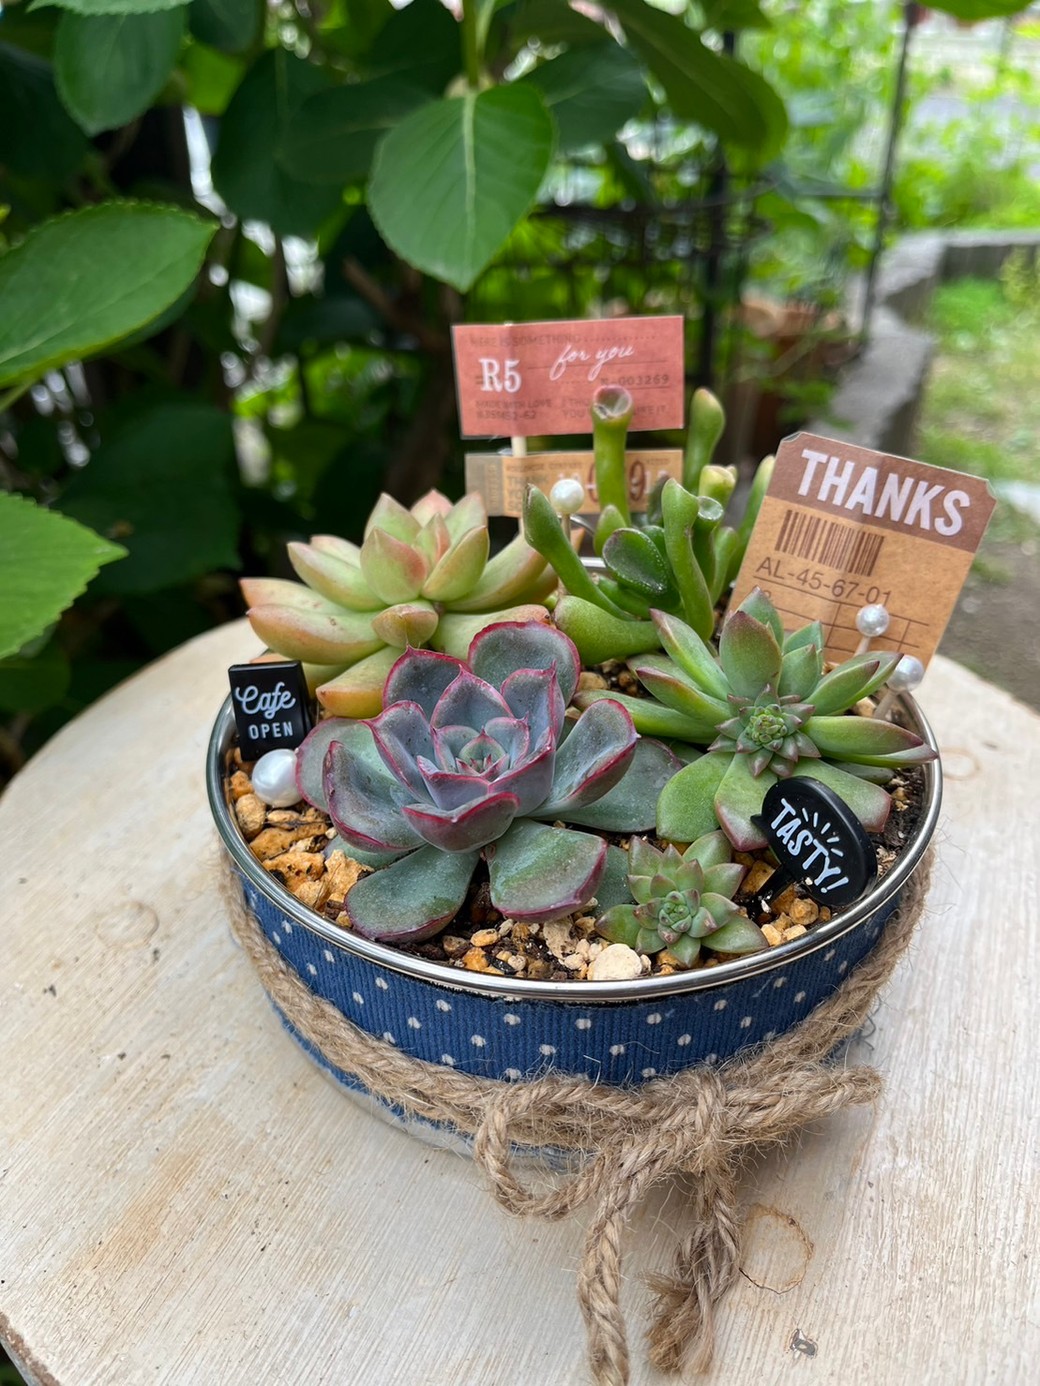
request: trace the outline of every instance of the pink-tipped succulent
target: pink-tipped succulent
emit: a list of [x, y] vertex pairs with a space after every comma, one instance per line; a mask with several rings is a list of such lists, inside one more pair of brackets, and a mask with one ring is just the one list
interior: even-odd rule
[[[310, 735], [298, 753], [298, 780], [303, 796], [327, 810], [350, 854], [378, 868], [351, 888], [344, 906], [356, 931], [367, 937], [417, 940], [435, 933], [460, 910], [479, 860], [487, 861], [492, 903], [512, 918], [546, 920], [569, 913], [594, 898], [607, 868], [608, 844], [599, 832], [645, 830], [653, 825], [659, 791], [680, 764], [665, 747], [638, 738], [627, 711], [606, 699], [571, 722], [564, 718], [581, 666], [570, 639], [554, 628], [537, 623], [500, 623], [483, 630], [470, 644], [468, 662], [433, 651], [409, 650], [397, 660], [386, 683], [383, 714], [369, 721], [325, 720]], [[553, 825], [561, 821], [601, 830], [593, 834]]]
[[360, 547], [333, 536], [317, 535], [308, 543], [289, 543], [287, 552], [301, 583], [277, 579], [244, 579], [241, 584], [253, 630], [273, 650], [287, 658], [301, 660], [324, 708], [336, 715], [366, 717], [379, 711], [384, 681], [404, 648], [429, 646], [461, 657], [479, 628], [502, 619], [548, 619], [542, 602], [557, 584], [552, 568], [519, 536], [490, 561], [487, 517], [481, 497], [471, 493], [454, 505], [438, 492], [432, 490], [409, 510], [385, 494], [373, 509]]
[[[665, 787], [658, 806], [657, 832], [669, 841], [690, 842], [720, 824], [737, 850], [753, 850], [767, 845], [763, 831], [754, 821], [767, 791], [778, 779], [805, 774], [826, 784], [844, 800], [871, 833], [883, 828], [892, 803], [884, 787], [897, 769], [935, 759], [933, 750], [916, 735], [888, 721], [844, 714], [888, 680], [901, 656], [869, 650], [824, 673], [822, 629], [817, 621], [785, 636], [777, 609], [758, 588], [725, 620], [717, 654], [684, 622], [655, 610], [653, 618], [666, 654], [635, 657], [628, 663], [651, 697], [616, 699], [629, 709], [638, 731], [707, 747], [707, 752], [681, 770]], [[579, 694], [578, 706], [590, 706], [596, 694]]]
[[698, 838], [682, 854], [670, 844], [661, 852], [640, 837], [631, 838], [627, 880], [635, 902], [615, 904], [596, 921], [597, 931], [612, 942], [624, 944], [649, 955], [667, 949], [677, 962], [688, 968], [697, 961], [702, 946], [719, 953], [744, 954], [766, 947], [764, 935], [732, 899], [747, 869], [731, 860], [730, 846], [723, 832], [715, 831]]

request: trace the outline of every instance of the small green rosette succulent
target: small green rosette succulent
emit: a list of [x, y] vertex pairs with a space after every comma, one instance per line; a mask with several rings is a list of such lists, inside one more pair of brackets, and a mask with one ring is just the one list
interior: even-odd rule
[[471, 493], [455, 504], [432, 490], [409, 510], [384, 494], [372, 510], [361, 547], [334, 536], [317, 535], [308, 543], [289, 543], [287, 553], [301, 583], [275, 578], [241, 580], [252, 628], [273, 652], [304, 663], [309, 683], [328, 713], [361, 718], [379, 712], [383, 686], [392, 666], [406, 648], [430, 647], [462, 657], [476, 631], [499, 619], [547, 619], [544, 600], [557, 586], [554, 572], [520, 535], [490, 560], [487, 516], [481, 496]]
[[[635, 657], [628, 662], [650, 697], [639, 698], [610, 694], [629, 710], [640, 733], [708, 748], [666, 784], [658, 804], [657, 833], [671, 842], [690, 842], [720, 825], [736, 850], [751, 851], [768, 845], [763, 831], [755, 822], [767, 790], [781, 778], [807, 775], [832, 788], [850, 807], [870, 833], [883, 829], [892, 801], [884, 787], [896, 770], [935, 759], [935, 752], [915, 734], [888, 721], [844, 714], [888, 680], [901, 656], [868, 650], [825, 672], [823, 630], [817, 621], [785, 636], [779, 613], [759, 588], [725, 619], [716, 655], [694, 630], [676, 618], [655, 610], [653, 617], [665, 654]], [[577, 705], [587, 707], [600, 695], [593, 692], [578, 694]]]
[[660, 790], [680, 764], [667, 748], [637, 736], [628, 713], [614, 701], [604, 700], [571, 722], [564, 715], [580, 674], [580, 659], [568, 638], [550, 625], [506, 622], [492, 625], [473, 638], [467, 662], [434, 651], [410, 649], [397, 660], [386, 683], [383, 713], [369, 721], [327, 718], [312, 731], [297, 753], [297, 780], [302, 796], [328, 812], [348, 853], [375, 869], [350, 889], [344, 906], [355, 931], [365, 937], [403, 941], [424, 939], [446, 925], [462, 907], [479, 861], [487, 862], [491, 901], [507, 917], [545, 921], [568, 914], [591, 901], [623, 898], [623, 854], [601, 834], [647, 830], [653, 823]]
[[596, 922], [597, 931], [612, 942], [626, 944], [640, 953], [651, 954], [667, 949], [684, 967], [693, 966], [704, 947], [718, 953], [745, 954], [767, 947], [763, 933], [731, 899], [743, 879], [746, 868], [730, 859], [730, 847], [724, 833], [717, 830], [699, 837], [682, 854], [671, 844], [660, 851], [640, 837], [630, 840], [628, 881], [635, 903], [620, 903], [607, 910]]

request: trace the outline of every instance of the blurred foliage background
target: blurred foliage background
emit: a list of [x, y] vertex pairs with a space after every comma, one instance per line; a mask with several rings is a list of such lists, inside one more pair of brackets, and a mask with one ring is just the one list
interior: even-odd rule
[[[764, 451], [823, 401], [835, 371], [861, 341], [845, 305], [875, 246], [879, 192], [904, 27], [932, 23], [920, 7], [869, 0], [627, 0], [576, 7], [557, 0], [196, 0], [61, 0], [0, 5], [0, 776], [6, 778], [65, 721], [137, 667], [241, 610], [236, 573], [283, 572], [285, 541], [319, 529], [357, 538], [381, 489], [408, 503], [433, 484], [457, 495], [463, 481], [450, 353], [451, 323], [675, 311], [686, 315], [690, 384], [711, 382], [731, 406], [733, 456]], [[938, 7], [962, 23], [1007, 18], [998, 49], [981, 67], [912, 66], [904, 104], [915, 138], [897, 167], [890, 208], [893, 229], [946, 225], [1038, 225], [1036, 80], [1016, 62], [1019, 0], [950, 0]]]

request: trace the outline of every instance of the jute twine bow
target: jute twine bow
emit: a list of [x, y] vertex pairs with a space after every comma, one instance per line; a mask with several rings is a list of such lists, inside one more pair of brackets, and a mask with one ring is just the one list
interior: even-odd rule
[[[268, 994], [295, 1027], [335, 1067], [354, 1075], [371, 1092], [414, 1116], [449, 1125], [474, 1139], [474, 1156], [500, 1205], [513, 1214], [560, 1218], [589, 1203], [592, 1211], [576, 1288], [587, 1331], [589, 1364], [597, 1386], [623, 1386], [628, 1380], [628, 1348], [620, 1301], [623, 1233], [630, 1216], [654, 1186], [677, 1175], [688, 1175], [696, 1201], [696, 1230], [678, 1245], [671, 1273], [651, 1280], [656, 1299], [648, 1335], [650, 1359], [662, 1370], [678, 1370], [686, 1356], [693, 1371], [706, 1371], [714, 1355], [714, 1308], [737, 1276], [741, 1230], [736, 1185], [742, 1164], [754, 1152], [783, 1141], [800, 1127], [845, 1108], [874, 1102], [881, 1090], [881, 1076], [870, 1066], [847, 1068], [825, 1061], [834, 1048], [858, 1030], [910, 940], [927, 892], [932, 852], [903, 889], [900, 902], [874, 949], [806, 1019], [782, 1037], [716, 1067], [699, 1066], [633, 1087], [610, 1086], [551, 1072], [530, 1081], [511, 1082], [482, 1078], [409, 1057], [395, 1047], [360, 1031], [328, 1002], [317, 997], [277, 953], [245, 906], [239, 880], [227, 865], [225, 894], [233, 932], [254, 965]], [[583, 1157], [553, 1190], [538, 1194], [521, 1182], [514, 1165], [515, 1148], [558, 1148]]]

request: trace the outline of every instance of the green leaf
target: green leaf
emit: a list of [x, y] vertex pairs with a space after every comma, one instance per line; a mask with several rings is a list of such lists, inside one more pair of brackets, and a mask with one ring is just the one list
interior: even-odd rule
[[191, 404], [164, 404], [130, 420], [110, 442], [106, 442], [68, 486], [62, 501], [69, 513], [100, 530], [126, 541], [129, 559], [105, 578], [99, 592], [145, 593], [188, 580], [219, 567], [237, 568], [238, 511], [232, 491], [234, 453], [230, 417], [209, 405]]
[[62, 106], [56, 91], [50, 66], [39, 57], [0, 42], [0, 163], [11, 173], [61, 182], [78, 166], [87, 149], [87, 141]]
[[553, 122], [536, 90], [520, 83], [431, 102], [411, 114], [386, 136], [378, 148], [369, 186], [369, 209], [389, 246], [414, 266], [466, 292], [494, 257], [534, 201], [553, 154]]
[[727, 55], [714, 52], [680, 18], [649, 6], [644, 0], [611, 0], [611, 7], [621, 21], [630, 44], [639, 52], [663, 86], [672, 113], [679, 118], [692, 120], [734, 144], [756, 150], [763, 159], [778, 148], [788, 127], [783, 103], [766, 80]]
[[0, 256], [0, 299], [5, 307], [0, 319], [0, 383], [34, 378], [47, 369], [92, 354], [152, 320], [191, 285], [216, 226], [179, 209], [148, 204], [113, 201], [57, 217], [33, 229], [23, 242]]
[[310, 235], [340, 204], [339, 188], [319, 187], [297, 180], [277, 165], [272, 153], [279, 145], [293, 115], [308, 97], [328, 86], [329, 79], [321, 69], [305, 62], [280, 47], [263, 54], [245, 76], [222, 118], [217, 148], [211, 165], [215, 190], [240, 218], [266, 222], [278, 235]]
[[103, 565], [125, 556], [126, 550], [59, 513], [44, 509], [26, 498], [0, 492], [0, 604], [0, 659], [16, 653], [29, 641], [44, 632], [81, 593]]
[[184, 31], [184, 10], [180, 9], [146, 14], [85, 16], [73, 13], [63, 14], [57, 30], [54, 59], [57, 84], [64, 105], [88, 135], [125, 125], [148, 108], [167, 80], [176, 61]]
[[33, 0], [28, 9], [34, 10], [44, 6], [55, 5], [65, 10], [82, 15], [142, 14], [182, 8], [188, 0]]
[[395, 75], [438, 95], [442, 93], [449, 81], [461, 71], [461, 27], [439, 0], [411, 0], [410, 4], [394, 12], [378, 33], [363, 63], [366, 75]]
[[417, 107], [429, 102], [429, 92], [392, 76], [319, 92], [307, 99], [289, 122], [275, 156], [282, 168], [297, 178], [312, 183], [329, 183], [339, 185], [367, 177], [378, 140]]
[[559, 152], [567, 153], [610, 140], [627, 121], [637, 116], [648, 96], [641, 66], [629, 51], [611, 41], [592, 47], [583, 47], [565, 52], [536, 68], [523, 79], [537, 88], [557, 123]]
[[16, 654], [0, 661], [0, 710], [9, 711], [36, 712], [53, 706], [64, 698], [70, 683], [70, 669], [68, 660], [62, 651], [52, 643], [34, 655]]
[[559, 0], [520, 0], [510, 24], [510, 30], [518, 38], [536, 38], [544, 45], [565, 44], [572, 46], [602, 43], [604, 32], [602, 26]]
[[725, 30], [760, 29], [772, 27], [772, 22], [762, 11], [758, 0], [701, 0], [701, 6], [704, 16], [705, 27], [721, 32]]
[[263, 9], [257, 0], [192, 0], [188, 9], [188, 23], [191, 34], [202, 43], [227, 53], [239, 53], [250, 49], [259, 35]]
[[605, 868], [607, 843], [600, 837], [523, 819], [515, 821], [503, 836], [486, 848], [492, 901], [502, 913], [516, 919], [551, 919], [570, 912], [590, 900], [595, 893]]

